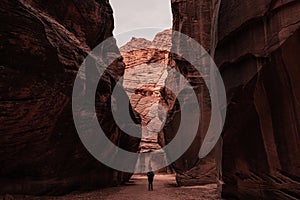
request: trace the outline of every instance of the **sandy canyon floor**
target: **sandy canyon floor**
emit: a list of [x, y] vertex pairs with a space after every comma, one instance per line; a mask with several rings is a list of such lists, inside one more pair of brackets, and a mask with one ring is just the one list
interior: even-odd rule
[[129, 183], [125, 185], [117, 187], [102, 189], [100, 190], [82, 193], [74, 192], [70, 194], [64, 196], [58, 197], [43, 197], [21, 196], [6, 196], [5, 200], [6, 199], [17, 199], [48, 200], [52, 200], [56, 199], [61, 200], [81, 200], [85, 199], [90, 200], [156, 200], [195, 200], [214, 200], [218, 199], [217, 190], [217, 185], [214, 184], [202, 186], [184, 187], [177, 187], [174, 175], [156, 175], [154, 181], [154, 191], [147, 191], [147, 176], [136, 175], [132, 177]]

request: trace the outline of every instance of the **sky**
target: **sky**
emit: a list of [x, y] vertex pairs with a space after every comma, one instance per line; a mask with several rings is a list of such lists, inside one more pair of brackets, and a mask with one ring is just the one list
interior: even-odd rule
[[[114, 32], [114, 36], [116, 36], [118, 46], [120, 47], [130, 40], [132, 37], [145, 38], [149, 40], [153, 39], [157, 32], [167, 29], [171, 28], [172, 25], [171, 2], [170, 0], [110, 0], [110, 3], [113, 9], [115, 26]], [[142, 31], [137, 29], [153, 27], [157, 29], [149, 29]], [[131, 31], [135, 29], [137, 31]]]

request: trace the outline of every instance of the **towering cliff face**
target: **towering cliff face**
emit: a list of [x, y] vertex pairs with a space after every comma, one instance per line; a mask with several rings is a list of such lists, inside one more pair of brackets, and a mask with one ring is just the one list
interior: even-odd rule
[[228, 115], [224, 131], [223, 162], [223, 179], [225, 183], [223, 190], [224, 196], [236, 196], [242, 199], [248, 198], [279, 199], [300, 199], [300, 156], [299, 123], [300, 115], [299, 98], [300, 84], [299, 79], [300, 71], [299, 67], [300, 61], [298, 54], [300, 47], [300, 2], [295, 0], [277, 1], [248, 1], [221, 1], [219, 15], [218, 40], [215, 59], [222, 73], [228, 94], [229, 103], [228, 108]]
[[[5, 0], [0, 3], [1, 48], [0, 79], [0, 147], [0, 161], [1, 165], [0, 174], [0, 193], [60, 194], [76, 189], [86, 189], [117, 184], [129, 178], [129, 175], [118, 172], [101, 164], [90, 155], [81, 143], [75, 129], [72, 114], [71, 99], [73, 83], [78, 69], [88, 52], [102, 41], [112, 35], [113, 24], [112, 11], [107, 0], [101, 1], [90, 0], [84, 1], [70, 0], [56, 1], [32, 0]], [[114, 123], [110, 108], [110, 96], [116, 80], [124, 74], [124, 64], [120, 59], [114, 61], [109, 68], [109, 72], [102, 77], [96, 97], [96, 108], [99, 121], [111, 141], [130, 151], [137, 151], [139, 141], [123, 134]], [[116, 46], [113, 42], [111, 46], [114, 51], [109, 53], [120, 54]]]
[[[175, 162], [172, 165], [176, 171], [178, 185], [198, 185], [212, 183], [216, 183], [216, 172], [215, 151], [205, 158], [200, 160], [198, 158], [199, 150], [207, 131], [210, 120], [211, 113], [210, 109], [211, 105], [208, 91], [203, 79], [203, 78], [189, 62], [175, 55], [171, 54], [170, 57], [170, 65], [179, 72], [189, 81], [198, 97], [198, 102], [193, 103], [200, 103], [201, 117], [197, 134], [190, 148], [185, 152], [183, 156]], [[180, 1], [174, 0], [172, 1], [173, 23], [173, 30], [178, 31], [191, 37], [201, 44], [208, 52], [211, 50], [211, 39], [210, 34], [212, 13], [210, 1]], [[170, 110], [164, 131], [166, 143], [170, 142], [176, 134], [181, 119], [180, 116], [180, 106], [175, 101], [175, 99], [170, 91], [167, 88], [164, 92], [164, 98], [168, 105]], [[185, 44], [185, 41], [179, 41], [173, 38], [173, 48], [184, 48]], [[176, 84], [176, 75], [169, 73], [166, 81], [171, 85]]]
[[[131, 105], [135, 111], [139, 113], [141, 117], [142, 125], [147, 128], [143, 130], [139, 153], [143, 153], [160, 149], [164, 144], [164, 138], [161, 129], [164, 123], [168, 107], [165, 103], [162, 97], [161, 91], [164, 86], [167, 73], [167, 67], [169, 60], [169, 51], [171, 47], [171, 30], [165, 30], [165, 31], [158, 33], [152, 42], [142, 38], [132, 38], [132, 40], [120, 48], [121, 54], [123, 56], [126, 67], [123, 84], [126, 91], [130, 98]], [[161, 171], [165, 171], [168, 169], [166, 168]], [[160, 163], [165, 161], [156, 161]], [[153, 160], [153, 165], [155, 164]]]
[[[300, 32], [300, 2], [295, 0], [278, 1], [264, 0], [246, 1], [238, 0], [217, 1], [207, 0], [181, 1], [173, 0], [172, 5], [174, 20], [174, 29], [182, 32], [192, 37], [212, 53], [223, 77], [227, 93], [228, 103], [228, 112], [223, 134], [223, 142], [222, 163], [217, 165], [222, 168], [224, 183], [222, 193], [225, 198], [252, 199], [299, 199], [300, 188], [299, 177], [300, 162], [299, 119], [299, 65], [300, 61], [298, 54], [300, 46], [299, 36]], [[175, 60], [175, 66], [183, 71], [188, 71], [189, 66]], [[185, 76], [189, 76], [188, 72]]]

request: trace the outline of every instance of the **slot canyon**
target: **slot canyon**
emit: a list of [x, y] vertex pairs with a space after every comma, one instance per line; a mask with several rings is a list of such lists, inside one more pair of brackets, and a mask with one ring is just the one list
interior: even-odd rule
[[[164, 85], [176, 82], [176, 75], [169, 70], [174, 69], [182, 74], [193, 87], [200, 105], [201, 118], [196, 136], [192, 144], [182, 156], [170, 165], [156, 172], [154, 180], [154, 192], [150, 194], [138, 184], [147, 180], [131, 173], [112, 169], [94, 158], [81, 142], [74, 123], [72, 109], [72, 94], [74, 81], [84, 60], [97, 45], [113, 36], [114, 24], [113, 10], [108, 0], [51, 0], [2, 0], [0, 4], [0, 58], [0, 198], [7, 199], [103, 199], [123, 199], [118, 197], [107, 197], [122, 188], [124, 199], [131, 199], [126, 192], [141, 195], [147, 195], [149, 199], [174, 199], [179, 195], [178, 199], [300, 199], [300, 56], [300, 0], [170, 0], [173, 17], [173, 28], [157, 33], [152, 41], [142, 38], [134, 38], [119, 48], [115, 40], [111, 40], [107, 49], [101, 49], [101, 53], [108, 57], [115, 57], [100, 79], [95, 96], [95, 108], [97, 120], [110, 141], [124, 150], [141, 154], [158, 150], [169, 144], [176, 135], [181, 116], [180, 107], [173, 93]], [[198, 154], [206, 134], [211, 116], [211, 99], [203, 78], [188, 61], [170, 52], [172, 48], [183, 48], [186, 44], [172, 36], [172, 30], [185, 34], [201, 44], [214, 60], [222, 76], [226, 90], [227, 104], [226, 120], [221, 137], [210, 154], [200, 159]], [[130, 104], [129, 109], [132, 120], [128, 126], [142, 125], [147, 128], [140, 133], [141, 138], [131, 136], [121, 129], [114, 119], [111, 106], [114, 89], [121, 77]], [[165, 180], [156, 184], [162, 187], [169, 196], [155, 196], [155, 180]], [[165, 159], [151, 162], [165, 162], [169, 152], [164, 152]], [[114, 156], [108, 148], [106, 154], [113, 160]], [[83, 195], [87, 191], [98, 197]], [[158, 50], [155, 46], [163, 46], [165, 50]], [[146, 162], [138, 159], [136, 163], [141, 163]]]

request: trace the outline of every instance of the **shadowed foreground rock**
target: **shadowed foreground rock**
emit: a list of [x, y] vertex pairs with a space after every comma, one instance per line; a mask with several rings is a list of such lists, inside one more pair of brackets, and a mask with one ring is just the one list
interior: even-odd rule
[[219, 14], [218, 40], [215, 59], [222, 73], [226, 87], [229, 101], [227, 119], [223, 134], [224, 138], [223, 153], [223, 179], [225, 183], [223, 190], [223, 197], [237, 197], [241, 199], [259, 198], [266, 199], [300, 199], [300, 153], [299, 149], [300, 143], [299, 136], [300, 107], [299, 102], [300, 92], [300, 60], [298, 52], [300, 51], [300, 2], [296, 0], [272, 1], [252, 1], [248, 4], [244, 1], [234, 1], [228, 0], [221, 3]]
[[[228, 101], [228, 112], [223, 134], [223, 158], [217, 157], [219, 176], [224, 182], [222, 193], [223, 197], [237, 199], [300, 199], [300, 185], [299, 116], [300, 118], [299, 95], [300, 59], [298, 54], [300, 46], [300, 2], [296, 0], [273, 1], [269, 0], [244, 1], [240, 0], [204, 0], [182, 1], [172, 0], [172, 6], [174, 18], [173, 29], [183, 32], [196, 40], [213, 55], [222, 75], [225, 83]], [[190, 65], [175, 59], [177, 69], [188, 73], [184, 75], [189, 76]], [[189, 168], [193, 167], [193, 162], [197, 157], [182, 157], [178, 162], [184, 163], [183, 159], [187, 159]], [[191, 177], [197, 177], [200, 171], [194, 170]], [[165, 131], [165, 135], [172, 135], [172, 129]], [[169, 124], [176, 124], [176, 117]], [[196, 151], [198, 143], [194, 147]], [[204, 179], [200, 177], [199, 182]]]
[[[108, 1], [100, 1], [88, 0], [84, 1], [70, 0], [57, 1], [27, 0], [5, 0], [0, 2], [0, 22], [1, 30], [0, 39], [1, 43], [0, 86], [0, 193], [53, 194], [62, 194], [73, 190], [88, 189], [115, 185], [129, 179], [130, 175], [118, 172], [103, 165], [93, 158], [82, 145], [76, 132], [72, 117], [71, 102], [72, 86], [78, 69], [88, 52], [99, 43], [112, 35], [113, 23], [112, 11]], [[103, 76], [99, 84], [96, 101], [97, 116], [102, 127], [113, 142], [130, 151], [137, 151], [139, 141], [123, 134], [114, 123], [110, 110], [110, 96], [116, 80], [124, 74], [124, 65], [120, 59], [115, 61], [109, 68], [109, 73]], [[119, 54], [116, 44], [112, 43], [113, 52], [106, 52]]]

